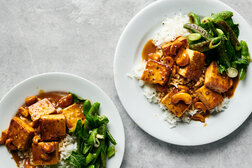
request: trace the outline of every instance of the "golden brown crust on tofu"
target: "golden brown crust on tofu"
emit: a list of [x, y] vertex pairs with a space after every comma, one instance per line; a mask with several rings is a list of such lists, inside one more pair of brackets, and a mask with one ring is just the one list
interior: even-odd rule
[[7, 140], [7, 135], [8, 129], [7, 129], [1, 132], [0, 142], [0, 146], [1, 145], [5, 144], [6, 138]]
[[25, 123], [24, 121], [17, 117], [15, 117], [11, 120], [7, 135], [7, 139], [11, 139], [12, 140], [12, 144], [16, 146], [18, 150], [22, 150], [20, 151], [27, 149], [30, 145], [32, 139], [34, 135], [35, 131], [32, 127]]
[[43, 99], [32, 105], [28, 107], [28, 108], [31, 118], [33, 121], [38, 120], [41, 116], [51, 114], [55, 112], [56, 112], [56, 110], [51, 102], [46, 98]]
[[186, 38], [182, 37], [178, 37], [178, 38], [171, 42], [165, 44], [161, 46], [162, 51], [164, 56], [169, 56], [176, 55], [177, 51], [182, 47], [186, 48], [188, 45], [187, 46], [187, 42]]
[[161, 99], [161, 103], [162, 103], [171, 111], [178, 117], [181, 117], [184, 113], [189, 107], [191, 105], [187, 105], [183, 102], [181, 102], [181, 101], [176, 104], [173, 104], [171, 100], [173, 95], [177, 94], [179, 92], [178, 89], [174, 88], [166, 95], [166, 96]]
[[83, 123], [85, 122], [85, 118], [83, 114], [81, 109], [78, 104], [75, 103], [62, 110], [62, 115], [63, 113], [66, 119], [67, 126], [70, 131], [70, 132], [75, 130], [76, 124], [78, 120], [82, 120], [82, 124]]
[[64, 108], [72, 104], [73, 102], [73, 98], [72, 94], [69, 94], [63, 97], [57, 102], [57, 106], [63, 108]]
[[41, 136], [42, 140], [47, 141], [58, 140], [66, 135], [66, 125], [65, 116], [62, 114], [56, 114], [54, 115], [47, 115], [41, 116], [40, 121], [40, 126]]
[[205, 86], [212, 90], [217, 92], [219, 93], [223, 93], [229, 90], [229, 89], [232, 85], [232, 79], [231, 79], [226, 75], [222, 75], [219, 73], [217, 64], [214, 60], [208, 67], [206, 70], [205, 77], [205, 83], [204, 81]]
[[148, 60], [144, 71], [141, 78], [142, 80], [153, 84], [157, 84], [164, 85], [166, 83], [171, 72], [171, 68], [168, 66], [164, 64], [157, 62], [153, 60]]
[[40, 142], [37, 144], [32, 143], [32, 160], [31, 164], [35, 166], [40, 165], [54, 165], [58, 163], [60, 158], [59, 151], [59, 143], [57, 142]]
[[204, 86], [203, 86], [196, 91], [196, 94], [197, 96], [201, 101], [207, 108], [209, 110], [215, 107], [223, 101], [223, 99], [222, 95], [215, 92], [209, 89], [204, 85]]
[[197, 79], [201, 76], [202, 72], [205, 62], [205, 60], [206, 56], [204, 54], [197, 51], [192, 50], [188, 49], [185, 50], [185, 51], [188, 55], [190, 59], [190, 61], [188, 65], [183, 68], [180, 68], [178, 73], [184, 77], [191, 80], [199, 80]]

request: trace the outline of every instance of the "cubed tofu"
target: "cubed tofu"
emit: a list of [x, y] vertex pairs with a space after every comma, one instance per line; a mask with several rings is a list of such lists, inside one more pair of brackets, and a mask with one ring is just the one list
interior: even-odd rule
[[182, 47], [186, 48], [188, 47], [187, 40], [186, 38], [182, 37], [178, 37], [178, 38], [171, 42], [165, 44], [161, 46], [162, 51], [164, 56], [171, 56], [176, 55], [177, 51]]
[[75, 130], [76, 124], [78, 120], [82, 120], [82, 123], [86, 122], [85, 121], [85, 116], [83, 114], [81, 109], [78, 104], [75, 103], [62, 110], [62, 115], [63, 113], [66, 119], [67, 127], [70, 131], [70, 132]]
[[11, 120], [7, 135], [7, 139], [11, 139], [12, 140], [12, 144], [17, 147], [18, 150], [24, 150], [28, 148], [34, 135], [35, 131], [32, 127], [25, 123], [24, 121], [17, 117], [15, 117]]
[[43, 99], [28, 107], [29, 112], [32, 120], [34, 121], [38, 120], [41, 116], [51, 114], [56, 112], [56, 110], [52, 103], [46, 98]]
[[58, 140], [66, 135], [66, 125], [65, 116], [62, 114], [55, 114], [51, 115], [47, 115], [41, 116], [40, 121], [41, 139], [45, 141], [47, 141]]
[[59, 143], [57, 142], [40, 142], [37, 144], [32, 143], [32, 159], [31, 163], [33, 166], [44, 165], [56, 165], [59, 161], [60, 157], [59, 152]]
[[196, 94], [197, 96], [200, 100], [207, 108], [208, 110], [212, 109], [218, 105], [223, 101], [223, 96], [220, 94], [209, 89], [204, 85], [205, 86], [203, 86], [197, 90], [196, 89]]
[[232, 79], [231, 79], [226, 75], [221, 75], [219, 72], [217, 64], [214, 60], [207, 68], [206, 70], [205, 77], [205, 83], [204, 81], [205, 86], [212, 90], [217, 92], [219, 93], [223, 93], [229, 90], [229, 89], [232, 85]]
[[171, 72], [171, 68], [170, 67], [166, 65], [153, 60], [148, 60], [144, 71], [141, 78], [142, 80], [153, 84], [157, 84], [164, 85], [168, 80], [169, 76]]
[[188, 54], [190, 61], [188, 65], [184, 67], [179, 69], [178, 73], [182, 76], [188, 79], [193, 80], [199, 80], [197, 79], [201, 76], [203, 69], [203, 68], [205, 64], [205, 60], [206, 56], [202, 53], [190, 49], [186, 49], [185, 51], [184, 49], [185, 54]]
[[173, 104], [171, 100], [173, 95], [174, 95], [179, 92], [177, 88], [173, 88], [166, 96], [161, 99], [161, 103], [162, 103], [171, 111], [178, 117], [181, 117], [189, 107], [191, 105], [187, 105], [183, 102], [181, 102], [181, 101], [176, 104]]

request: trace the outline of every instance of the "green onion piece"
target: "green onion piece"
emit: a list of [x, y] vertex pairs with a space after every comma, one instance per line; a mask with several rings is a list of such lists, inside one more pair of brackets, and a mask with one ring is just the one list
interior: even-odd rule
[[201, 38], [201, 34], [197, 33], [192, 33], [188, 35], [187, 38], [189, 41], [196, 41], [200, 39]]
[[216, 37], [218, 38], [213, 38], [210, 43], [209, 46], [210, 49], [214, 49], [215, 48], [221, 44], [221, 37]]

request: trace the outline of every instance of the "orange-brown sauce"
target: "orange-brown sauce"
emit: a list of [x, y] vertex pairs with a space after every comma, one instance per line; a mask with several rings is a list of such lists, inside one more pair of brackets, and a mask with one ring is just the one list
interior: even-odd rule
[[237, 77], [233, 79], [233, 86], [231, 88], [226, 94], [229, 99], [233, 96], [238, 85], [239, 81], [239, 77]]
[[156, 47], [153, 43], [153, 41], [151, 38], [145, 45], [142, 51], [142, 60], [147, 61], [149, 58], [150, 54], [154, 54], [156, 51]]

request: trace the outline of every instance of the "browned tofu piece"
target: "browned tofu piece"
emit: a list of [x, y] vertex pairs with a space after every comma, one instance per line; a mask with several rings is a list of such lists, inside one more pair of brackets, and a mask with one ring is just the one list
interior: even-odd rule
[[32, 127], [25, 123], [24, 121], [17, 117], [15, 117], [11, 120], [7, 135], [7, 139], [11, 139], [12, 140], [12, 144], [17, 147], [18, 150], [24, 150], [28, 148], [34, 135], [35, 131]]
[[65, 116], [62, 114], [55, 114], [53, 115], [47, 115], [41, 116], [40, 120], [40, 124], [41, 136], [42, 140], [47, 141], [58, 140], [66, 135], [66, 125]]
[[232, 79], [231, 79], [226, 75], [222, 75], [219, 73], [217, 64], [214, 60], [208, 67], [206, 70], [205, 77], [205, 83], [204, 81], [205, 86], [214, 91], [219, 92], [217, 93], [222, 93], [228, 91], [228, 90], [232, 85]]
[[57, 106], [63, 108], [64, 108], [72, 104], [73, 102], [73, 98], [72, 94], [69, 94], [63, 97], [57, 102]]
[[204, 85], [204, 86], [203, 86], [196, 91], [196, 94], [197, 96], [201, 101], [207, 108], [209, 110], [215, 107], [223, 101], [223, 97], [222, 95], [215, 92], [209, 89]]
[[171, 72], [171, 68], [170, 67], [166, 65], [153, 60], [148, 60], [144, 71], [141, 78], [142, 80], [153, 84], [157, 84], [164, 85], [166, 83]]
[[182, 47], [187, 48], [188, 44], [187, 43], [187, 39], [183, 37], [178, 37], [178, 38], [171, 42], [165, 44], [161, 46], [162, 51], [164, 56], [171, 56], [176, 55], [177, 51]]
[[180, 68], [178, 73], [184, 77], [191, 80], [199, 80], [197, 79], [201, 76], [202, 72], [205, 62], [205, 60], [206, 56], [204, 54], [197, 51], [192, 50], [188, 49], [186, 49], [185, 52], [185, 54], [188, 54], [190, 61], [188, 65], [182, 68]]
[[82, 124], [83, 123], [85, 122], [85, 118], [82, 112], [82, 110], [79, 106], [79, 105], [75, 103], [62, 110], [62, 115], [63, 113], [66, 119], [67, 127], [68, 128], [70, 132], [75, 130], [76, 124], [78, 120], [82, 120]]
[[27, 109], [23, 107], [19, 107], [18, 112], [19, 113], [23, 116], [26, 117], [30, 116], [29, 115], [29, 113]]
[[29, 112], [32, 120], [34, 121], [39, 119], [41, 116], [51, 114], [55, 112], [56, 110], [51, 102], [46, 98], [43, 99], [28, 107]]
[[161, 103], [162, 103], [171, 111], [178, 117], [181, 117], [189, 107], [191, 105], [187, 105], [183, 102], [181, 102], [181, 101], [176, 104], [173, 104], [171, 100], [173, 95], [176, 95], [174, 94], [178, 93], [178, 89], [174, 88], [166, 95], [166, 96], [161, 99]]
[[35, 166], [42, 165], [54, 165], [58, 163], [60, 158], [59, 151], [59, 143], [57, 142], [40, 142], [37, 144], [32, 143], [32, 160], [31, 164]]

